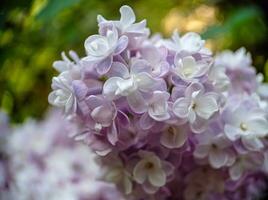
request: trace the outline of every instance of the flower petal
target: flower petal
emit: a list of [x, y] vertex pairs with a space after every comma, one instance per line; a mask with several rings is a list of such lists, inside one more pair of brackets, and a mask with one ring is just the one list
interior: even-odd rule
[[144, 183], [147, 177], [147, 174], [145, 170], [144, 171], [144, 167], [147, 162], [148, 161], [142, 160], [138, 162], [134, 168], [133, 172], [133, 176], [134, 180], [140, 184]]
[[217, 110], [218, 112], [218, 107], [216, 99], [210, 96], [206, 95], [205, 95], [196, 99], [196, 106], [195, 110], [197, 114], [198, 115], [202, 118], [205, 119], [209, 119]]
[[174, 102], [173, 107], [173, 111], [176, 116], [182, 118], [186, 118], [188, 116], [189, 112], [189, 107], [191, 104], [191, 102], [189, 98], [185, 98], [183, 97], [178, 99]]
[[194, 152], [193, 154], [195, 158], [203, 159], [204, 158], [209, 154], [210, 147], [207, 145], [198, 145], [194, 151]]
[[121, 16], [120, 21], [122, 24], [127, 26], [134, 23], [136, 19], [135, 14], [131, 8], [131, 7], [125, 5], [121, 7], [120, 10]]
[[103, 93], [106, 97], [110, 99], [113, 99], [117, 96], [115, 95], [117, 88], [118, 90], [118, 82], [121, 82], [125, 80], [119, 77], [113, 77], [111, 78], [110, 78], [104, 83], [103, 88]]
[[147, 108], [146, 102], [142, 95], [141, 96], [140, 92], [132, 92], [131, 94], [127, 96], [127, 100], [130, 107], [134, 112], [140, 114], [146, 112]]
[[101, 61], [96, 65], [96, 69], [99, 74], [101, 75], [106, 74], [109, 70], [112, 64], [113, 57], [112, 56], [108, 56], [108, 57]]
[[153, 186], [157, 187], [161, 187], [165, 185], [166, 181], [166, 176], [165, 172], [161, 169], [157, 169], [150, 171], [150, 173], [148, 175], [149, 181]]
[[188, 136], [187, 132], [182, 129], [181, 129], [178, 127], [170, 127], [170, 128], [163, 132], [160, 139], [160, 143], [164, 146], [171, 149], [176, 148], [178, 148], [184, 145], [188, 137], [186, 136]]
[[213, 167], [217, 169], [223, 166], [227, 163], [228, 159], [228, 158], [227, 154], [223, 151], [225, 150], [216, 150], [212, 149], [209, 154], [209, 162], [211, 165]]
[[128, 37], [124, 35], [120, 37], [117, 43], [117, 45], [114, 51], [114, 55], [117, 55], [123, 52], [126, 48], [128, 44]]

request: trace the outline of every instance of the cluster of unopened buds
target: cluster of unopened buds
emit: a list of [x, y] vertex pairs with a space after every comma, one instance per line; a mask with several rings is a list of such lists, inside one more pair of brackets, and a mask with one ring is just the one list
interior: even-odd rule
[[102, 166], [107, 171], [101, 179], [115, 183], [126, 199], [140, 200], [145, 199], [183, 199], [188, 200], [207, 199], [230, 200], [252, 199], [261, 192], [267, 182], [268, 162], [268, 93], [268, 87], [262, 83], [262, 75], [256, 75], [250, 56], [243, 47], [235, 52], [225, 51], [214, 56], [210, 50], [205, 47], [205, 41], [196, 33], [190, 32], [180, 36], [176, 30], [170, 39], [165, 39], [158, 35], [151, 37], [145, 21], [136, 22], [134, 11], [126, 5], [120, 8], [121, 17], [119, 21], [106, 20], [102, 15], [97, 17], [99, 34], [88, 37], [84, 44], [87, 56], [79, 58], [75, 52], [69, 51], [70, 59], [63, 53], [63, 60], [54, 62], [53, 66], [60, 74], [52, 80], [52, 91], [47, 99], [53, 105], [64, 109], [67, 120], [77, 125], [77, 131], [73, 139], [84, 141], [98, 155]]

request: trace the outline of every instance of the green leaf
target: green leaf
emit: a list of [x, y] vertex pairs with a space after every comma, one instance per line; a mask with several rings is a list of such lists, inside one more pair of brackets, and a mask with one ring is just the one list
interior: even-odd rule
[[39, 13], [36, 18], [39, 20], [46, 22], [50, 21], [50, 20], [63, 10], [67, 8], [69, 8], [75, 5], [81, 1], [79, 0], [49, 0], [47, 4]]

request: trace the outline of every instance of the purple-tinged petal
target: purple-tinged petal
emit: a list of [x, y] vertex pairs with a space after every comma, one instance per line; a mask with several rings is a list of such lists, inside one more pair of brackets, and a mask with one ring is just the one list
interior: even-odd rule
[[110, 77], [120, 77], [125, 79], [129, 77], [129, 71], [127, 67], [123, 64], [119, 62], [113, 62], [113, 63], [107, 75]]
[[147, 105], [145, 100], [139, 92], [135, 92], [131, 93], [131, 94], [127, 96], [127, 100], [130, 107], [134, 112], [139, 114], [143, 113], [147, 111]]
[[188, 116], [189, 112], [189, 108], [191, 104], [191, 103], [190, 99], [186, 98], [182, 98], [184, 97], [178, 99], [174, 102], [173, 107], [173, 111], [176, 116], [182, 118], [186, 118]]
[[143, 130], [147, 130], [151, 128], [155, 123], [155, 121], [147, 114], [149, 113], [144, 113], [141, 117], [139, 122], [140, 126]]
[[109, 70], [112, 64], [113, 57], [112, 56], [108, 56], [108, 57], [98, 63], [96, 67], [97, 67], [96, 69], [99, 74], [101, 75], [106, 74]]
[[73, 90], [75, 95], [79, 101], [84, 99], [87, 93], [88, 89], [86, 85], [83, 81], [79, 80], [74, 80], [72, 83]]
[[112, 123], [112, 127], [111, 125], [107, 130], [107, 138], [109, 142], [113, 145], [115, 145], [118, 140], [118, 134], [117, 129], [115, 123]]
[[117, 55], [123, 52], [126, 48], [128, 44], [128, 37], [123, 35], [123, 36], [120, 37], [118, 41], [117, 45], [114, 51], [114, 55]]

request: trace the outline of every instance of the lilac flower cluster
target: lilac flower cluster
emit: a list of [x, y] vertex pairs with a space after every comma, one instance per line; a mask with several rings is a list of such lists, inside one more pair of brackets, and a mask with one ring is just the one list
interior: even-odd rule
[[[183, 199], [187, 200], [206, 199], [251, 199], [262, 188], [257, 185], [265, 185], [268, 168], [268, 102], [267, 85], [263, 84], [261, 75], [256, 75], [250, 56], [243, 47], [235, 52], [225, 51], [213, 57], [212, 52], [205, 47], [205, 41], [196, 33], [191, 32], [180, 36], [176, 30], [170, 39], [165, 39], [158, 35], [149, 38], [149, 30], [146, 26], [146, 21], [136, 22], [134, 11], [126, 5], [120, 8], [121, 17], [119, 21], [106, 20], [101, 16], [97, 17], [99, 34], [90, 36], [85, 42], [86, 56], [80, 59], [73, 51], [69, 53], [71, 60], [63, 52], [61, 61], [57, 61], [52, 65], [60, 74], [52, 80], [52, 91], [47, 99], [52, 105], [63, 108], [68, 119], [80, 128], [74, 139], [84, 141], [99, 157], [106, 172], [103, 179], [116, 183], [119, 189], [125, 193], [127, 199]], [[248, 183], [255, 183], [256, 187], [249, 187]]]
[[22, 125], [17, 127], [13, 130], [10, 130], [6, 136], [6, 143], [2, 152], [6, 157], [5, 161], [0, 162], [0, 187], [0, 199], [11, 200], [19, 199], [20, 200], [48, 200], [46, 199], [56, 200], [60, 199], [67, 200], [115, 200], [113, 199], [123, 200], [122, 196], [116, 188], [114, 184], [98, 180], [102, 173], [99, 169], [95, 156], [87, 146], [75, 142], [67, 137], [66, 133], [70, 133], [75, 129], [63, 120], [60, 112], [52, 112], [43, 122], [29, 121]]

